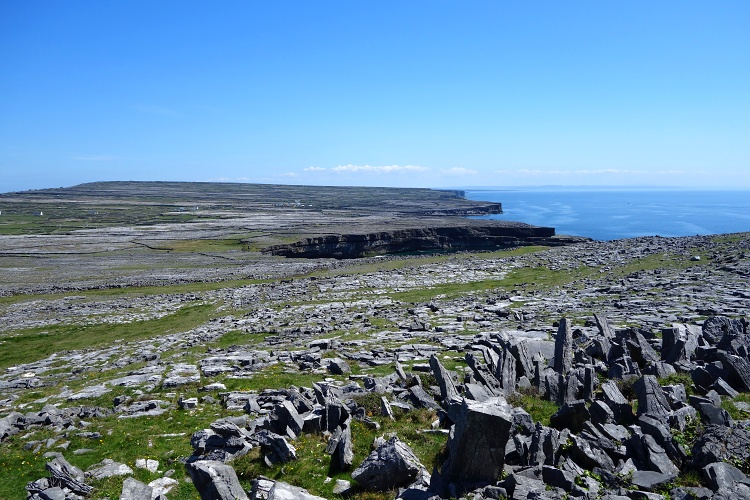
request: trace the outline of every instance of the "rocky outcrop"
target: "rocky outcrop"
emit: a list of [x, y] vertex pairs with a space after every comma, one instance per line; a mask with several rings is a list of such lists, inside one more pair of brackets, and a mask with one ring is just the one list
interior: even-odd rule
[[555, 228], [533, 226], [520, 223], [471, 224], [467, 221], [465, 225], [453, 225], [409, 228], [308, 237], [289, 244], [271, 246], [261, 250], [265, 253], [290, 257], [315, 258], [325, 257], [340, 258], [354, 258], [377, 255], [429, 251], [494, 250], [500, 248], [534, 245], [557, 246], [585, 241], [585, 238], [555, 236]]

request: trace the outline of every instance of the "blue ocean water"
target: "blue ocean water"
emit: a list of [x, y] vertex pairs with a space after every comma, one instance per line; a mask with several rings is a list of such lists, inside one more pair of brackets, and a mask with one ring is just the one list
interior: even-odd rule
[[608, 240], [641, 236], [686, 236], [750, 231], [750, 191], [629, 190], [553, 189], [528, 188], [501, 190], [466, 190], [466, 197], [475, 200], [502, 202], [504, 214], [481, 217], [486, 218], [524, 222], [535, 225], [555, 227], [557, 233], [588, 237], [598, 240]]

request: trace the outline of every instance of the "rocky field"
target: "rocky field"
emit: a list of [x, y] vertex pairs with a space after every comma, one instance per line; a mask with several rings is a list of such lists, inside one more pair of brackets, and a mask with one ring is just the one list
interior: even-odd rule
[[[750, 301], [750, 234], [676, 238], [649, 237], [610, 242], [574, 241], [555, 247], [532, 245], [492, 251], [368, 257], [355, 259], [296, 259], [260, 253], [247, 232], [272, 220], [261, 216], [235, 219], [225, 216], [201, 220], [63, 230], [47, 235], [15, 233], [0, 237], [3, 280], [0, 306], [0, 498], [574, 498], [748, 498], [750, 488], [750, 344], [745, 317]], [[265, 243], [279, 244], [279, 231], [275, 229]]]

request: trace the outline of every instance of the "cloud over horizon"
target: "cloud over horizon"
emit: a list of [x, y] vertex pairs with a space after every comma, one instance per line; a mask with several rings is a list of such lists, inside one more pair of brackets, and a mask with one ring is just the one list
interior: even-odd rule
[[471, 176], [476, 175], [479, 173], [477, 170], [461, 167], [451, 167], [453, 168], [441, 169], [440, 173], [444, 175], [455, 176]]
[[420, 166], [408, 165], [387, 165], [383, 166], [357, 165], [350, 164], [346, 165], [340, 165], [332, 168], [314, 167], [308, 167], [303, 170], [310, 172], [324, 172], [347, 173], [356, 173], [361, 172], [365, 173], [386, 174], [408, 172], [421, 172], [428, 171], [429, 168]]

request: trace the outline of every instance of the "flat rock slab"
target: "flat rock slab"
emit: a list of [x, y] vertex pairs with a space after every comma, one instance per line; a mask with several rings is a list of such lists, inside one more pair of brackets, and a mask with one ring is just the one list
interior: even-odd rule
[[646, 490], [652, 490], [675, 479], [678, 474], [667, 474], [651, 471], [643, 471], [639, 470], [634, 472], [630, 482], [638, 488]]
[[101, 462], [93, 466], [86, 471], [86, 476], [99, 480], [99, 479], [103, 479], [108, 477], [130, 475], [134, 472], [127, 464], [115, 462], [110, 459], [106, 459]]

